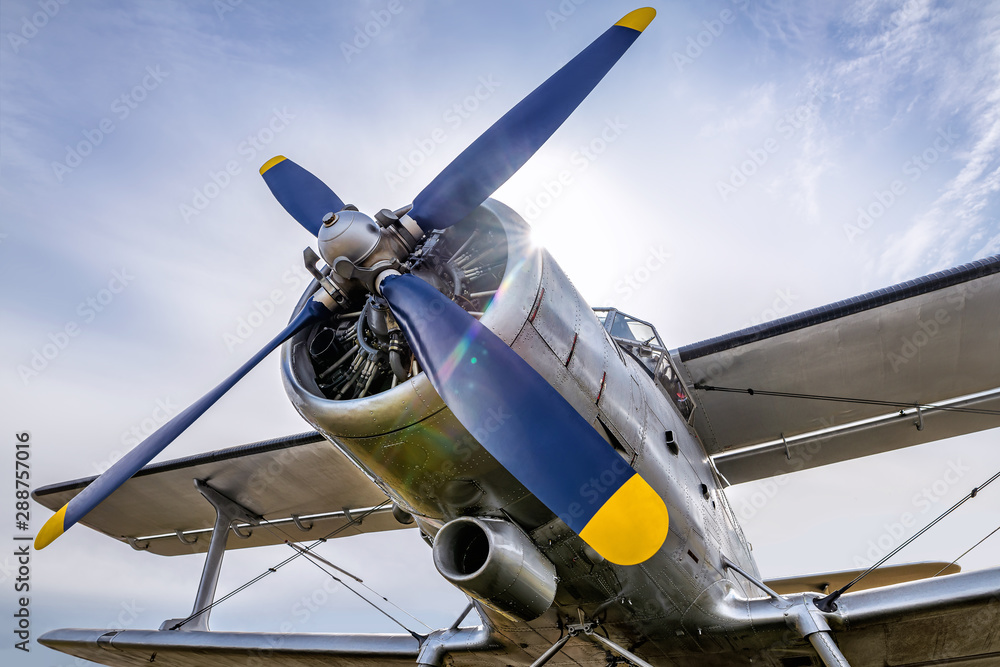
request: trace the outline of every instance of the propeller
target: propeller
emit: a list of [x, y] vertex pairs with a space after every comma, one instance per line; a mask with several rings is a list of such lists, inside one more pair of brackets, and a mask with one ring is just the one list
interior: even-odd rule
[[[448, 408], [493, 457], [588, 544], [609, 561], [623, 565], [642, 563], [658, 551], [667, 536], [669, 518], [665, 503], [651, 487], [545, 379], [491, 331], [441, 293], [414, 275], [388, 276], [378, 285], [419, 361]], [[564, 122], [655, 17], [655, 10], [644, 7], [625, 16], [491, 126], [418, 194], [408, 215], [425, 231], [447, 228], [463, 219], [515, 173]], [[484, 428], [483, 419], [497, 413], [505, 418], [492, 420], [493, 430]]]
[[330, 212], [336, 213], [344, 208], [344, 202], [320, 179], [291, 160], [279, 155], [266, 162], [260, 169], [260, 173], [274, 196], [287, 212], [309, 232], [317, 237], [324, 216]]
[[[660, 548], [667, 534], [669, 518], [665, 504], [645, 480], [609, 446], [561, 395], [496, 335], [430, 285], [412, 275], [399, 275], [396, 270], [425, 231], [447, 228], [463, 219], [515, 173], [564, 122], [655, 17], [655, 10], [646, 7], [629, 13], [504, 115], [467, 148], [418, 194], [407, 214], [381, 210], [377, 223], [359, 213], [343, 214], [344, 202], [317, 177], [282, 155], [269, 160], [259, 171], [279, 203], [306, 229], [319, 238], [321, 254], [335, 271], [314, 273], [322, 288], [277, 336], [231, 376], [133, 449], [52, 516], [39, 532], [34, 546], [42, 549], [88, 513], [167, 446], [256, 365], [283, 342], [330, 314], [328, 294], [341, 303], [361, 290], [382, 293], [431, 382], [455, 416], [507, 470], [595, 550], [611, 562], [628, 565], [644, 562]], [[491, 428], [480, 428], [490, 411], [503, 418]], [[307, 248], [307, 264], [314, 264], [315, 254]], [[404, 256], [392, 254], [405, 245]]]
[[331, 313], [321, 301], [313, 299], [309, 301], [281, 332], [235, 372], [201, 398], [172, 419], [131, 450], [68, 502], [55, 514], [48, 519], [37, 535], [34, 543], [35, 549], [42, 549], [56, 539], [104, 500], [180, 435], [274, 349], [303, 329], [323, 319]]
[[[409, 214], [425, 232], [449, 227], [463, 219], [489, 197], [535, 154], [605, 76], [654, 18], [656, 13], [653, 8], [642, 8], [629, 13], [530, 93], [482, 134], [460, 154], [417, 195]], [[262, 166], [260, 171], [271, 191], [286, 210], [309, 231], [317, 236], [324, 214], [341, 210], [344, 204], [319, 178], [285, 157], [277, 156]]]
[[412, 274], [386, 277], [379, 286], [415, 355], [451, 412], [494, 458], [587, 543], [609, 561], [626, 566], [644, 562], [660, 548], [668, 532], [668, 511], [663, 501], [649, 485], [546, 380], [490, 330], [432, 286]]
[[481, 204], [519, 169], [563, 123], [632, 44], [655, 16], [655, 9], [643, 8], [631, 12], [610, 28], [498, 120], [457, 157], [427, 186], [416, 197], [409, 215], [426, 231], [446, 228], [460, 221]]

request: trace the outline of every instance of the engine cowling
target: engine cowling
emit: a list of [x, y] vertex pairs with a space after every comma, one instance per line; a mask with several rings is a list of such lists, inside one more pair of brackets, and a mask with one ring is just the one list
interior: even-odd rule
[[448, 523], [440, 529], [434, 540], [433, 557], [435, 565], [442, 576], [472, 597], [515, 620], [528, 621], [535, 619], [549, 609], [555, 598], [557, 580], [555, 567], [522, 530], [511, 522], [497, 519], [462, 517]]

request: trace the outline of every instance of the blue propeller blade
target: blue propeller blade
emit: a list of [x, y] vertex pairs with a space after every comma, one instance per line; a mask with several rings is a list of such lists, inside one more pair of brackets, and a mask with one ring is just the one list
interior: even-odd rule
[[599, 37], [568, 63], [539, 86], [495, 123], [456, 158], [415, 198], [410, 216], [426, 231], [446, 228], [460, 221], [490, 196], [520, 168], [562, 124], [620, 58], [656, 15], [654, 9], [645, 8], [631, 12]]
[[299, 331], [329, 315], [327, 308], [318, 302], [311, 300], [278, 335], [234, 373], [204, 396], [180, 413], [130, 451], [73, 498], [46, 522], [36, 537], [35, 549], [43, 549], [103, 501], [173, 441], [264, 358], [271, 352]]
[[668, 516], [663, 500], [554, 388], [495, 334], [429, 284], [410, 274], [385, 279], [380, 288], [420, 363], [438, 393], [458, 420], [500, 464], [596, 551], [612, 562], [628, 565], [646, 561], [660, 548], [667, 534]]
[[320, 179], [294, 162], [282, 156], [276, 156], [262, 166], [260, 172], [273, 195], [289, 214], [311, 233], [316, 236], [322, 224], [323, 217], [330, 212], [340, 212], [344, 207], [344, 202]]

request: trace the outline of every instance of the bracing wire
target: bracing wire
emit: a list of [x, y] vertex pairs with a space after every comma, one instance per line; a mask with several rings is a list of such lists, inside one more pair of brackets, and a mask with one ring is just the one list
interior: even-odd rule
[[400, 621], [356, 590], [349, 585], [343, 580], [325, 568], [319, 561], [315, 560], [315, 555], [303, 550], [297, 552], [304, 556], [307, 561], [314, 565], [326, 574], [336, 581], [398, 625], [420, 642], [424, 637], [409, 628]]
[[966, 502], [974, 498], [987, 486], [1000, 477], [1000, 470], [984, 483], [974, 488], [961, 499], [919, 531], [851, 581], [839, 589], [822, 598], [817, 599], [813, 602], [821, 611], [828, 612], [836, 609], [835, 602], [841, 595], [859, 581], [886, 562], [915, 540]]
[[[269, 568], [252, 579], [201, 609], [194, 612], [186, 618], [180, 620], [168, 629], [176, 630], [185, 624], [207, 612], [254, 584], [301, 556], [303, 552], [297, 551], [292, 556]], [[352, 519], [347, 523], [309, 545], [305, 550], [309, 551], [337, 535], [351, 526], [361, 522], [365, 517], [387, 505], [391, 501], [387, 499], [378, 505]]]
[[953, 565], [957, 564], [958, 561], [980, 545], [1000, 530], [1000, 524], [995, 529], [988, 534], [971, 547], [965, 551], [944, 567], [932, 576], [936, 577]]
[[883, 406], [904, 409], [919, 408], [961, 413], [1000, 416], [1000, 410], [995, 410], [954, 406], [942, 406], [931, 404], [919, 404], [870, 399], [786, 392], [770, 391], [751, 388], [743, 388], [723, 387], [699, 384], [695, 384], [695, 389], [731, 393], [801, 399]]
[[[343, 573], [356, 581], [362, 586], [374, 595], [412, 619], [429, 630], [434, 631], [431, 627], [415, 616], [393, 602], [383, 595], [366, 584], [363, 580], [315, 553], [311, 553], [305, 554], [330, 567]], [[296, 544], [286, 540], [286, 544], [297, 550], [303, 550], [303, 548]]]
[[[299, 546], [299, 541], [279, 526], [271, 523], [263, 518], [261, 522], [273, 535], [277, 530], [284, 538], [284, 543], [297, 550], [310, 552], [304, 555], [311, 556], [330, 567], [352, 578], [371, 593], [429, 630], [434, 630], [424, 622], [396, 604], [368, 585], [360, 578], [356, 576], [317, 554], [311, 552], [317, 545], [307, 548]], [[327, 538], [322, 538], [319, 542], [325, 542]], [[408, 632], [413, 632], [404, 627]], [[361, 524], [361, 518], [357, 523]]]

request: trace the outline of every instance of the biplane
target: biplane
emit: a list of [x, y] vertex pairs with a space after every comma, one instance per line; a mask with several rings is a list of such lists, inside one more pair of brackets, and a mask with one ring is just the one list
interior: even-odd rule
[[[303, 255], [312, 279], [285, 328], [235, 373], [151, 435], [99, 476], [38, 488], [33, 498], [55, 511], [35, 540], [43, 549], [77, 522], [157, 556], [206, 554], [191, 613], [152, 630], [53, 629], [38, 640], [46, 646], [106, 665], [238, 665], [253, 660], [278, 665], [704, 665], [843, 666], [992, 665], [1000, 662], [1000, 568], [964, 573], [941, 562], [763, 581], [724, 489], [728, 486], [1000, 426], [1000, 255], [677, 349], [668, 349], [653, 325], [613, 308], [591, 308], [548, 252], [529, 243], [528, 226], [516, 212], [491, 197], [550, 137], [640, 36], [656, 15], [648, 7], [626, 15], [497, 121], [429, 183], [409, 205], [368, 215], [344, 201], [319, 178], [282, 155], [265, 162], [260, 174], [278, 201], [317, 241]], [[469, 607], [451, 626], [427, 634], [245, 633], [212, 631], [209, 624], [225, 550], [288, 543], [297, 556], [333, 567], [313, 551], [320, 542], [349, 535], [407, 529], [420, 531], [439, 573], [468, 597]], [[302, 434], [146, 465], [267, 355], [278, 350], [287, 397], [313, 430]], [[890, 344], [919, 332], [924, 343], [892, 359]], [[474, 609], [482, 623], [461, 625]]]

